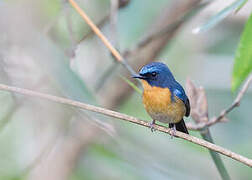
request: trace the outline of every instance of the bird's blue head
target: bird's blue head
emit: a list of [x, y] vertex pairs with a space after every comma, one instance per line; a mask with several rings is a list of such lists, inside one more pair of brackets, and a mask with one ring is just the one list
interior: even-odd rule
[[132, 77], [140, 79], [147, 81], [151, 86], [163, 87], [165, 87], [168, 85], [166, 84], [175, 80], [171, 72], [167, 66], [166, 64], [159, 62], [152, 62], [142, 67], [138, 75]]

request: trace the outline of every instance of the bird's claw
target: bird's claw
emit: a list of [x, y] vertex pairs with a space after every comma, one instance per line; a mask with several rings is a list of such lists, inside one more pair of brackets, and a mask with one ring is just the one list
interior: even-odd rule
[[176, 131], [176, 127], [174, 126], [170, 129], [172, 129], [171, 134], [171, 140], [174, 136], [175, 138]]
[[153, 132], [156, 131], [155, 126], [154, 128], [155, 122], [156, 121], [152, 121], [149, 125], [152, 133]]

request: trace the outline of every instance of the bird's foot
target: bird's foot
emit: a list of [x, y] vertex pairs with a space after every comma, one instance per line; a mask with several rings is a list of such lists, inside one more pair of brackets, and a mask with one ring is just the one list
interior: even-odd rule
[[154, 120], [149, 124], [151, 131], [152, 132], [156, 131], [155, 126], [154, 128], [155, 122], [155, 120]]
[[176, 130], [175, 124], [172, 128], [171, 126], [172, 131], [171, 132], [171, 140], [174, 136], [175, 138]]

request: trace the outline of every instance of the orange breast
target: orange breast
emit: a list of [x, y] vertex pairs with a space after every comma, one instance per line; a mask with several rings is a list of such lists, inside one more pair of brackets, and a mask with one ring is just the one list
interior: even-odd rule
[[178, 122], [182, 119], [185, 114], [186, 111], [185, 106], [182, 100], [181, 100], [175, 96], [173, 102], [171, 99], [171, 93], [169, 89], [167, 88], [154, 87], [150, 86], [145, 80], [142, 81], [144, 89], [143, 96], [143, 103], [145, 107], [146, 110], [154, 120], [160, 121], [164, 123], [174, 123]]

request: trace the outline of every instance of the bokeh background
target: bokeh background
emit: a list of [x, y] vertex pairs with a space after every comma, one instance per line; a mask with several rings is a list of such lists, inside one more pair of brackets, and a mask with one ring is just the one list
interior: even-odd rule
[[[36, 179], [61, 180], [68, 179], [72, 180], [125, 179], [221, 179], [207, 149], [158, 132], [152, 133], [149, 129], [115, 119], [73, 108], [44, 100], [1, 91], [0, 96], [1, 101], [0, 118], [0, 179], [7, 180]], [[112, 57], [110, 53], [98, 38], [90, 32], [89, 28], [72, 7], [64, 0], [1, 0], [0, 5], [0, 77], [1, 83], [64, 97], [95, 105], [101, 106], [147, 120], [151, 120], [145, 111], [141, 102], [141, 95], [134, 91], [122, 77], [132, 80], [125, 71]], [[184, 86], [188, 76], [198, 86], [203, 86], [206, 90], [208, 100], [210, 117], [218, 115], [223, 109], [231, 104], [237, 94], [231, 92], [231, 77], [235, 54], [239, 39], [245, 23], [251, 12], [252, 3], [248, 2], [237, 14], [233, 13], [213, 28], [205, 32], [194, 34], [193, 30], [207, 22], [209, 18], [234, 1], [229, 0], [224, 2], [220, 0], [210, 1], [164, 0], [132, 0], [124, 7], [119, 8], [114, 17], [109, 17], [112, 0], [77, 0], [78, 3], [101, 29], [115, 47], [121, 51], [129, 61], [129, 64], [137, 70], [145, 63], [156, 60], [164, 62], [169, 66], [179, 82]], [[251, 109], [252, 105], [252, 95], [251, 87], [242, 100], [241, 106], [228, 114], [228, 123], [219, 123], [210, 128], [215, 143], [252, 159], [251, 143], [252, 135]], [[227, 157], [221, 157], [232, 179], [242, 179], [246, 180], [252, 178], [252, 169]], [[177, 25], [143, 46], [138, 46], [140, 41], [152, 33], [162, 30], [168, 25], [173, 23]], [[199, 132], [190, 132], [195, 136], [200, 137]], [[192, 121], [188, 117], [187, 122]]]

